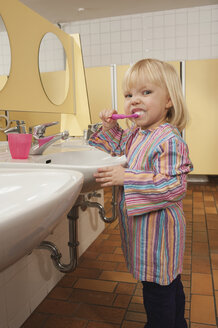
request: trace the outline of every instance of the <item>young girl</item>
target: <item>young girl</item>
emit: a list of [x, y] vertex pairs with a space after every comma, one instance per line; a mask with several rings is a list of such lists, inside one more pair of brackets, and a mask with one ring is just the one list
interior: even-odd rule
[[124, 106], [125, 114], [132, 114], [137, 113], [139, 117], [132, 119], [132, 127], [124, 131], [111, 117], [115, 110], [105, 110], [100, 113], [102, 128], [90, 137], [90, 144], [98, 148], [116, 155], [126, 155], [127, 161], [126, 167], [121, 166], [102, 168], [95, 174], [96, 181], [101, 183], [102, 187], [120, 185], [119, 200], [119, 219], [122, 248], [128, 268], [135, 278], [142, 281], [144, 306], [147, 313], [147, 328], [186, 328], [187, 324], [184, 318], [185, 297], [180, 276], [182, 268], [185, 240], [185, 220], [181, 202], [186, 192], [186, 175], [193, 169], [188, 153], [188, 148], [180, 134], [187, 122], [187, 110], [182, 94], [180, 81], [175, 70], [170, 64], [155, 59], [144, 59], [133, 65], [126, 73], [123, 84], [125, 102]]

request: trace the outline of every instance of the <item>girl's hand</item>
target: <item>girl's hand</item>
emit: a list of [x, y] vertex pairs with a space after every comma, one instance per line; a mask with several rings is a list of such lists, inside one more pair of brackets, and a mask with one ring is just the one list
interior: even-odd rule
[[119, 165], [116, 166], [99, 168], [97, 171], [98, 172], [94, 174], [95, 179], [96, 177], [96, 182], [99, 182], [103, 188], [104, 187], [110, 186], [123, 185], [124, 183], [124, 177], [125, 169], [123, 166]]
[[99, 116], [102, 121], [102, 123], [103, 131], [105, 132], [110, 129], [114, 127], [115, 125], [116, 127], [116, 121], [111, 119], [112, 114], [117, 113], [117, 112], [118, 111], [106, 109], [101, 112], [100, 112]]

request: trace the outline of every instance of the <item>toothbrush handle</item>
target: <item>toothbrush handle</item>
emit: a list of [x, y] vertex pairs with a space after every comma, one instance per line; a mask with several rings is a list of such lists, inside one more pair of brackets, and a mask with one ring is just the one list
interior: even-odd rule
[[111, 119], [115, 120], [119, 119], [130, 118], [136, 118], [140, 115], [136, 114], [127, 115], [123, 114], [112, 114]]
[[111, 119], [115, 120], [120, 119], [126, 118], [126, 115], [124, 114], [112, 114]]

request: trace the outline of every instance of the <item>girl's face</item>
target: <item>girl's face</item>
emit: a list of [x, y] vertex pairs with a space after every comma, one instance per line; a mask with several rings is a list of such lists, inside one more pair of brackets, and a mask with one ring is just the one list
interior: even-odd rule
[[125, 99], [124, 104], [124, 110], [126, 114], [138, 113], [139, 117], [134, 119], [137, 126], [143, 129], [147, 129], [154, 128], [165, 122], [166, 118], [167, 112], [172, 105], [172, 103], [167, 92], [165, 88], [158, 85], [150, 82], [145, 79], [142, 80], [144, 81], [140, 81], [126, 92], [124, 95]]

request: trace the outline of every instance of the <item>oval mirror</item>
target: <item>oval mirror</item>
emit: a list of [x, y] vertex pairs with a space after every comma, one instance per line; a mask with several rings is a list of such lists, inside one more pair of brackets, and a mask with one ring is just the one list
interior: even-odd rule
[[0, 90], [2, 90], [7, 82], [9, 75], [11, 67], [11, 51], [9, 39], [7, 31], [3, 20], [0, 14], [0, 50], [1, 48], [0, 55]]
[[44, 35], [41, 41], [39, 51], [39, 69], [41, 82], [44, 90], [46, 94], [50, 101], [56, 105], [59, 105], [63, 103], [67, 95], [69, 87], [69, 72], [66, 54], [63, 46], [59, 38], [53, 33], [49, 32]]

